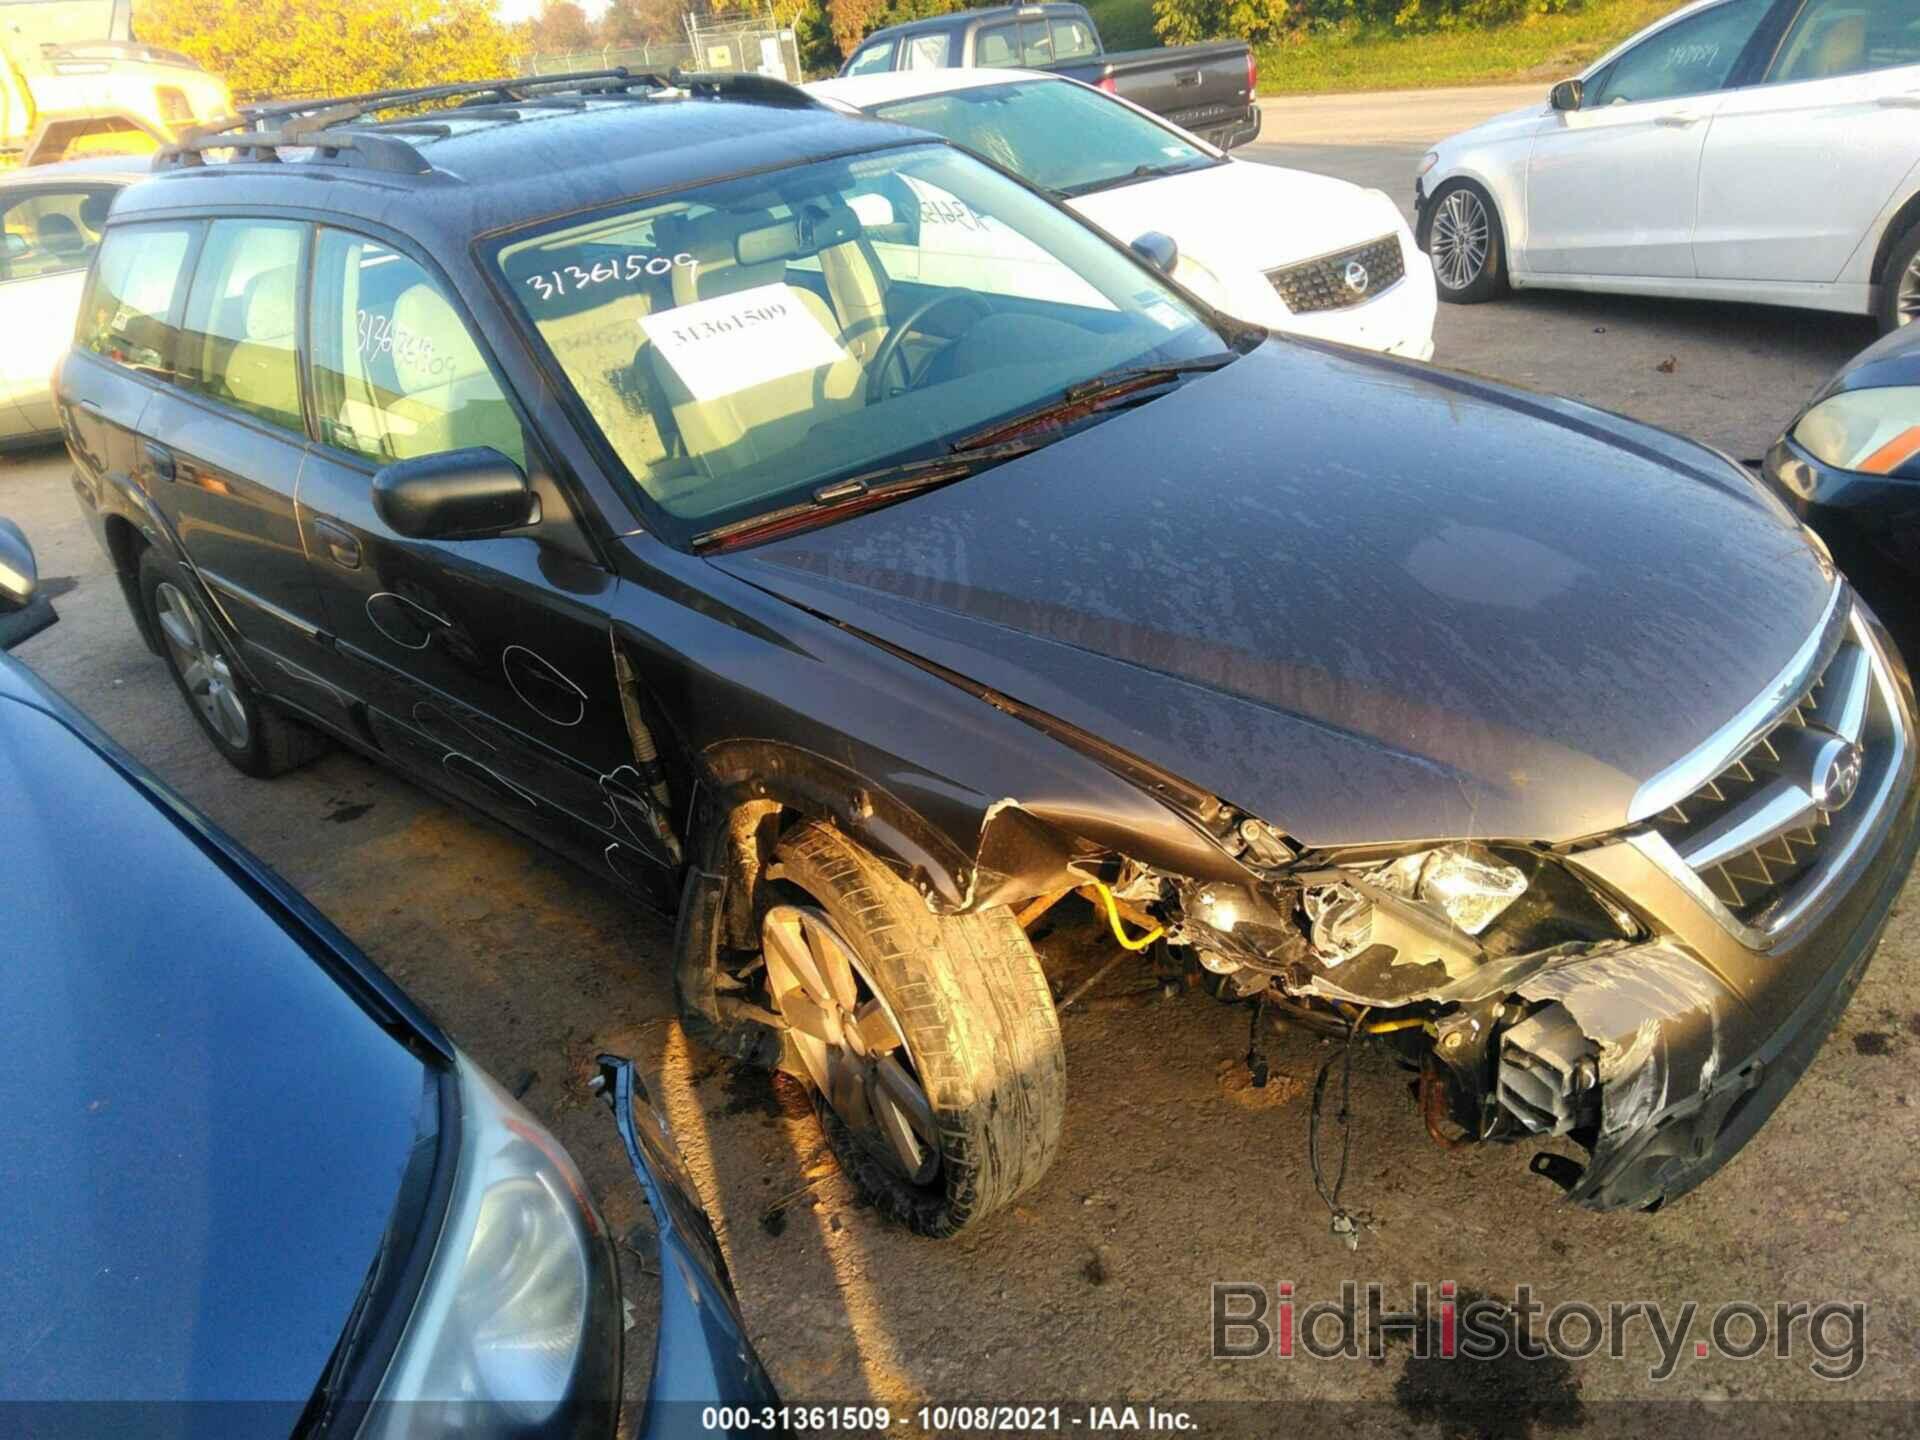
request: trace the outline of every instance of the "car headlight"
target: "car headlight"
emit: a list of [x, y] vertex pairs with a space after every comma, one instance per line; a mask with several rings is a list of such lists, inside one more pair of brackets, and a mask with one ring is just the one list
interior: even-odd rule
[[1890, 475], [1902, 472], [1920, 479], [1920, 387], [1886, 387], [1845, 392], [1829, 397], [1806, 412], [1793, 428], [1792, 438], [1818, 461], [1833, 468], [1868, 474]]
[[1439, 159], [1437, 151], [1428, 151], [1419, 163], [1416, 173], [1416, 178], [1422, 178], [1434, 168]]
[[615, 1403], [621, 1340], [617, 1277], [605, 1231], [576, 1169], [563, 1148], [492, 1080], [462, 1057], [458, 1063], [461, 1110], [460, 1145], [452, 1198], [421, 1293], [379, 1392], [365, 1433], [387, 1440], [458, 1431], [474, 1435], [573, 1434], [587, 1411]]

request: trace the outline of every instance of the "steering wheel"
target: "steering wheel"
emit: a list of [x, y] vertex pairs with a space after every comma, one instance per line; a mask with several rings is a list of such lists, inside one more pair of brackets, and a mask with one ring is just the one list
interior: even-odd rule
[[890, 365], [899, 359], [904, 390], [912, 390], [916, 380], [907, 361], [899, 353], [900, 344], [930, 313], [948, 304], [964, 302], [978, 307], [984, 315], [992, 313], [992, 307], [978, 294], [969, 290], [946, 290], [921, 303], [888, 331], [867, 367], [866, 405], [878, 404], [884, 397], [884, 378]]

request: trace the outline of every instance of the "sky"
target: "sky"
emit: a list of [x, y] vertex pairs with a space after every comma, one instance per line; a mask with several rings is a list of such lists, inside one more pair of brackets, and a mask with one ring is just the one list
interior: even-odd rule
[[[505, 23], [514, 23], [533, 18], [541, 9], [541, 0], [496, 0], [494, 10], [497, 17]], [[606, 10], [608, 0], [577, 0], [590, 20], [596, 19]]]

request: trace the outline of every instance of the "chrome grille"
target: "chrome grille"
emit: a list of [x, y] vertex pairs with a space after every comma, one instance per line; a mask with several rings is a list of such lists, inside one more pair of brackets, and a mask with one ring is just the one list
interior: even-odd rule
[[1652, 817], [1652, 828], [1737, 925], [1764, 934], [1804, 911], [1839, 873], [1846, 858], [1874, 825], [1907, 762], [1908, 734], [1891, 679], [1858, 614], [1850, 616], [1839, 645], [1807, 685], [1734, 758], [1702, 784]]
[[1405, 262], [1398, 235], [1389, 235], [1365, 244], [1266, 273], [1270, 283], [1292, 314], [1304, 314], [1347, 308], [1369, 301], [1404, 278]]

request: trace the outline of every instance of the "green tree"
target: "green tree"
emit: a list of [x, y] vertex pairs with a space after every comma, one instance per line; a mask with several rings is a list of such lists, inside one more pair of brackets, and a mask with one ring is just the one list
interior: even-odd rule
[[489, 0], [151, 0], [140, 9], [138, 24], [142, 40], [182, 51], [225, 80], [239, 99], [293, 98], [489, 78], [512, 73], [516, 47], [508, 30], [494, 17]]

